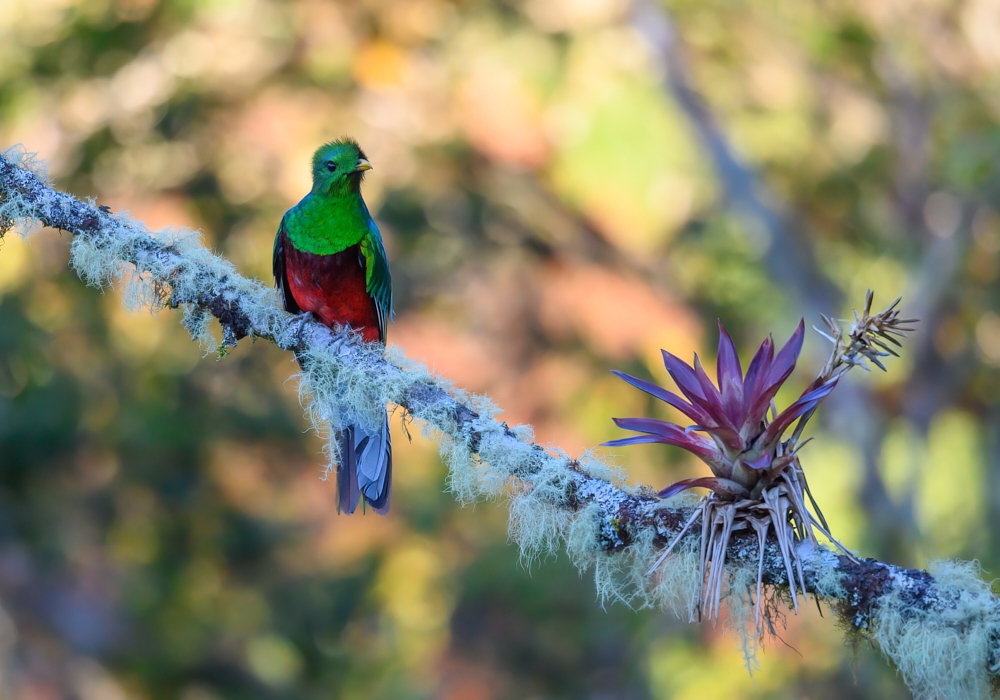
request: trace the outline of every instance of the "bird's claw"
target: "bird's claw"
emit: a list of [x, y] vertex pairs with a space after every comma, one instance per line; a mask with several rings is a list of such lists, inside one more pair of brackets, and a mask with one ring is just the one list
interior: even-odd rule
[[303, 336], [306, 326], [313, 318], [313, 314], [307, 311], [297, 315], [293, 323], [298, 326], [295, 332], [296, 344], [297, 348], [302, 348], [303, 344]]

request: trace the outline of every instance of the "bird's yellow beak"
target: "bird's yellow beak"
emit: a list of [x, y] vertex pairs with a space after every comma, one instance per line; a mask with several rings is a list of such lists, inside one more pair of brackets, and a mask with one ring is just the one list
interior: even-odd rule
[[370, 162], [366, 159], [360, 158], [356, 165], [355, 172], [361, 172], [373, 169], [373, 167]]

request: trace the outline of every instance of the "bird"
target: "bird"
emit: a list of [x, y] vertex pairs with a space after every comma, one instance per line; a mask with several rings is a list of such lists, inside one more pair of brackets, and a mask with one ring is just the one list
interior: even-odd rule
[[[286, 311], [297, 314], [310, 313], [329, 328], [348, 326], [366, 342], [386, 344], [387, 322], [393, 319], [391, 276], [381, 234], [361, 194], [361, 183], [372, 165], [356, 140], [346, 137], [319, 146], [312, 159], [312, 190], [283, 216], [273, 244], [273, 275]], [[390, 509], [392, 454], [387, 411], [383, 408], [381, 420], [371, 424], [359, 419], [334, 428], [338, 451], [338, 512], [354, 513], [360, 500], [382, 516]]]

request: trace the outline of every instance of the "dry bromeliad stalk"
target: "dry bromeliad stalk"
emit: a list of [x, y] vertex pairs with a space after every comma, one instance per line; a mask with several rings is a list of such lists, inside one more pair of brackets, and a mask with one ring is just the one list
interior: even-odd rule
[[[610, 447], [646, 443], [663, 443], [687, 449], [708, 464], [714, 476], [682, 480], [658, 492], [663, 499], [695, 486], [710, 489], [680, 532], [660, 556], [649, 573], [653, 574], [685, 534], [701, 520], [701, 535], [699, 615], [717, 619], [724, 582], [726, 553], [733, 532], [752, 529], [756, 533], [760, 552], [755, 603], [757, 629], [761, 627], [762, 575], [765, 544], [772, 529], [784, 563], [794, 610], [798, 612], [798, 589], [806, 596], [802, 565], [795, 544], [807, 539], [815, 543], [817, 530], [853, 560], [853, 555], [835, 540], [811, 493], [798, 454], [803, 429], [821, 401], [829, 395], [845, 372], [867, 360], [885, 370], [880, 358], [896, 354], [892, 348], [917, 319], [900, 319], [897, 300], [882, 312], [871, 315], [872, 291], [868, 291], [863, 314], [854, 311], [854, 322], [839, 324], [823, 315], [829, 333], [815, 329], [835, 345], [821, 373], [792, 404], [779, 413], [773, 399], [793, 370], [803, 343], [804, 327], [802, 320], [788, 342], [776, 353], [771, 337], [764, 340], [744, 373], [733, 341], [720, 321], [716, 387], [705, 372], [696, 353], [693, 367], [663, 350], [664, 365], [683, 397], [650, 382], [616, 371], [621, 379], [674, 407], [694, 422], [687, 427], [651, 418], [614, 419], [618, 426], [641, 434], [604, 443]], [[787, 441], [782, 437], [797, 419], [798, 423]]]

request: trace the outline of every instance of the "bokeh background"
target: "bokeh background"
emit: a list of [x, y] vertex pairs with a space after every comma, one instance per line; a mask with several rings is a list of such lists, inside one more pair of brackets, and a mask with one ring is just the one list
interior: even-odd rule
[[[887, 374], [855, 372], [825, 408], [803, 459], [821, 504], [841, 540], [862, 553], [914, 567], [940, 557], [978, 558], [992, 578], [1000, 568], [1000, 282], [1000, 1], [834, 0], [829, 2], [548, 0], [0, 0], [0, 146], [22, 143], [45, 159], [57, 186], [161, 227], [194, 227], [245, 274], [269, 280], [272, 236], [282, 213], [309, 189], [309, 155], [319, 143], [346, 133], [358, 137], [375, 166], [363, 191], [383, 231], [392, 264], [398, 317], [388, 339], [468, 389], [491, 394], [512, 422], [532, 422], [539, 439], [577, 453], [618, 435], [609, 417], [661, 410], [607, 373], [617, 367], [667, 383], [658, 349], [714, 358], [715, 318], [722, 318], [747, 354], [771, 330], [783, 342], [800, 316], [845, 315], [873, 286], [877, 304], [896, 297], [924, 322]], [[431, 442], [395, 421], [396, 493], [389, 517], [336, 515], [334, 483], [321, 481], [321, 442], [307, 427], [297, 402], [292, 358], [265, 343], [245, 341], [222, 362], [202, 355], [171, 313], [127, 315], [116, 294], [87, 288], [67, 269], [68, 235], [45, 229], [27, 241], [8, 234], [0, 254], [0, 697], [21, 700], [308, 698], [904, 698], [907, 690], [868, 644], [846, 645], [833, 615], [808, 609], [768, 646], [752, 681], [725, 626], [687, 625], [659, 612], [597, 602], [593, 585], [561, 556], [526, 568], [507, 541], [505, 508], [492, 502], [463, 508], [444, 490], [445, 471]], [[635, 481], [661, 486], [705, 470], [675, 449], [635, 447], [611, 456]], [[826, 355], [826, 342], [813, 333], [784, 402], [807, 383]]]

